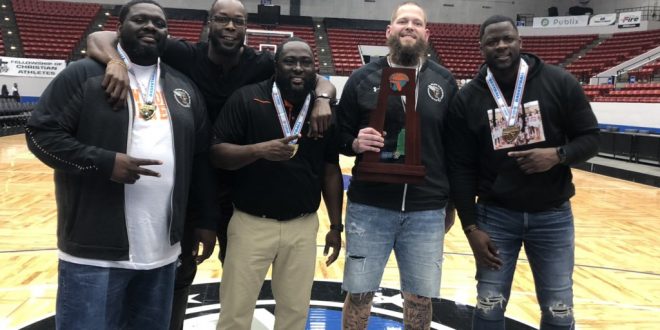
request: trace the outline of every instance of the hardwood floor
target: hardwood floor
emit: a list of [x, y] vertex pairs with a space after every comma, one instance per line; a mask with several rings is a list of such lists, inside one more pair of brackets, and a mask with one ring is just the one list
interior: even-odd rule
[[[576, 248], [574, 281], [575, 310], [578, 329], [660, 329], [660, 189], [580, 171], [573, 170], [578, 194], [572, 200], [576, 221]], [[56, 217], [53, 188], [52, 170], [40, 163], [27, 149], [23, 135], [0, 137], [0, 329], [17, 329], [53, 314], [57, 284]], [[442, 284], [442, 298], [473, 306], [476, 296], [473, 258], [465, 237], [457, 225], [446, 237]], [[530, 269], [523, 251], [520, 257], [510, 301], [506, 316], [534, 326], [538, 325], [539, 316]], [[321, 225], [317, 239], [318, 245], [317, 279], [342, 280], [343, 254], [335, 264], [325, 268], [322, 253], [324, 238], [328, 225], [323, 207], [320, 211]], [[218, 281], [222, 272], [219, 263], [215, 257], [201, 265], [195, 282]], [[398, 273], [395, 261], [391, 258], [383, 279], [383, 287], [398, 288]], [[342, 158], [342, 171], [349, 175], [352, 159]]]

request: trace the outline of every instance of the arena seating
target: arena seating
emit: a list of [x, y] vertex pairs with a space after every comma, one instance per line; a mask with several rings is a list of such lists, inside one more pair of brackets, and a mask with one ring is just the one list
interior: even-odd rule
[[656, 75], [660, 74], [660, 60], [656, 60], [648, 63], [639, 68], [633, 70], [627, 71], [628, 77], [635, 76], [637, 81], [649, 81], [653, 79]]
[[5, 48], [4, 41], [2, 36], [2, 32], [0, 29], [0, 55], [5, 55]]
[[31, 111], [35, 108], [35, 103], [24, 102], [18, 103], [14, 98], [0, 98], [0, 129], [5, 130], [24, 127], [31, 114]]
[[585, 93], [592, 101], [601, 102], [619, 102], [642, 103], [660, 103], [660, 83], [633, 83], [631, 84], [625, 84], [616, 88], [614, 85], [587, 85], [583, 86]]
[[327, 30], [329, 44], [331, 49], [336, 74], [341, 75], [350, 75], [351, 72], [363, 65], [359, 50], [359, 45], [367, 45], [382, 46], [386, 44], [385, 35], [384, 31], [361, 30], [333, 28]]
[[[195, 42], [199, 41], [201, 32], [203, 27], [203, 22], [198, 20], [190, 20], [168, 19], [168, 30], [169, 34], [173, 37], [182, 38], [187, 40], [191, 42]], [[118, 16], [110, 16], [104, 25], [103, 29], [107, 31], [116, 31], [118, 22]]]
[[20, 37], [22, 41], [25, 57], [32, 57], [50, 59], [68, 59], [74, 48], [81, 40], [92, 20], [100, 8], [100, 4], [89, 4], [52, 1], [28, 0], [13, 0], [13, 8]]
[[660, 30], [638, 32], [618, 33], [607, 39], [586, 53], [583, 57], [568, 65], [567, 69], [575, 75], [583, 80], [599, 72], [603, 71], [655, 47], [660, 43]]
[[597, 35], [579, 35], [577, 36], [523, 36], [522, 51], [534, 53], [548, 63], [557, 65], [562, 63], [598, 38]]

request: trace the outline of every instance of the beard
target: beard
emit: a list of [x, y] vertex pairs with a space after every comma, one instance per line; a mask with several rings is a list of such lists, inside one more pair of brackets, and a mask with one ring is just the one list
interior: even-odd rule
[[126, 37], [122, 35], [121, 42], [122, 47], [129, 57], [131, 61], [139, 65], [143, 65], [154, 64], [163, 52], [166, 44], [165, 37], [157, 40], [156, 44], [146, 45], [141, 43], [135, 35]]
[[288, 100], [292, 102], [298, 102], [303, 101], [306, 96], [314, 89], [316, 80], [316, 76], [312, 75], [303, 78], [304, 81], [303, 86], [293, 86], [288, 76], [279, 76], [276, 74], [275, 80], [283, 98]]
[[397, 64], [404, 66], [413, 66], [417, 64], [420, 58], [424, 56], [428, 47], [427, 41], [423, 39], [417, 39], [413, 45], [409, 46], [402, 44], [398, 36], [394, 35], [391, 35], [387, 40], [387, 44], [390, 50], [390, 53], [392, 57], [392, 61]]

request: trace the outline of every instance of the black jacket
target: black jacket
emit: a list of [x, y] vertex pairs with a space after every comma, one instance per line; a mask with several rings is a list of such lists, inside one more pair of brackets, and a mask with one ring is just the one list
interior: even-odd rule
[[[116, 153], [125, 153], [129, 143], [133, 103], [129, 100], [129, 105], [115, 112], [107, 102], [104, 90], [101, 86], [106, 67], [89, 59], [84, 59], [71, 64], [52, 81], [44, 92], [27, 125], [26, 136], [29, 149], [43, 162], [54, 169], [56, 198], [58, 209], [58, 248], [66, 253], [77, 257], [107, 260], [127, 260], [129, 251], [124, 209], [124, 185], [110, 180]], [[204, 103], [193, 83], [182, 74], [161, 63], [161, 82], [171, 118], [175, 158], [175, 176], [172, 197], [169, 241], [173, 244], [181, 240], [191, 181], [196, 189], [202, 189], [209, 180], [203, 177], [211, 172], [208, 158], [209, 128]], [[184, 107], [175, 100], [173, 92], [176, 88], [187, 91], [191, 98], [191, 107]], [[196, 203], [204, 213], [211, 209], [203, 209], [201, 205], [213, 206], [207, 202], [195, 199]], [[201, 216], [199, 221], [209, 221], [208, 217]], [[201, 193], [194, 195], [201, 198], [206, 194]]]
[[[416, 185], [410, 184], [405, 192], [404, 184], [396, 184], [360, 181], [353, 177], [348, 192], [348, 197], [351, 201], [378, 207], [395, 210], [417, 211], [444, 208], [449, 197], [449, 184], [446, 172], [446, 167], [443, 132], [449, 106], [457, 90], [456, 82], [448, 70], [434, 62], [426, 61], [421, 68], [417, 84], [418, 88], [417, 111], [420, 119], [422, 164], [426, 167], [426, 176], [423, 184]], [[360, 129], [368, 126], [371, 111], [376, 108], [383, 68], [388, 66], [386, 58], [384, 57], [377, 61], [369, 63], [353, 73], [345, 85], [337, 111], [337, 116], [340, 129], [340, 152], [350, 156], [355, 155], [352, 149], [352, 143]], [[389, 102], [386, 119], [386, 125], [391, 121], [403, 116], [403, 107], [399, 97], [393, 102]], [[356, 166], [361, 160], [361, 154], [356, 157]]]
[[[599, 131], [597, 121], [583, 90], [574, 77], [559, 67], [545, 64], [537, 57], [531, 54], [521, 54], [530, 67], [523, 96], [522, 104], [538, 100], [546, 141], [506, 149], [494, 150], [487, 110], [498, 108], [485, 82], [486, 66], [482, 66], [476, 77], [460, 90], [451, 109], [448, 122], [448, 155], [452, 196], [464, 228], [475, 223], [475, 196], [481, 202], [520, 211], [535, 212], [558, 206], [574, 195], [575, 190], [569, 165], [589, 159], [597, 153]], [[510, 151], [565, 146], [568, 165], [556, 165], [546, 172], [526, 175], [519, 168], [515, 160], [506, 154]], [[510, 105], [513, 88], [501, 87], [506, 101]]]

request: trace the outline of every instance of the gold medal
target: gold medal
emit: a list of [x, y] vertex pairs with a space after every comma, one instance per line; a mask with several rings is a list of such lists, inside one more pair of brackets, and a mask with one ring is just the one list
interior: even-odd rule
[[290, 158], [293, 158], [296, 154], [298, 150], [299, 145], [298, 144], [294, 144], [292, 145], [294, 149], [293, 148], [293, 152]]
[[148, 120], [152, 119], [155, 113], [156, 107], [155, 105], [151, 104], [144, 104], [140, 107], [139, 111], [141, 116], [144, 120]]
[[519, 127], [514, 125], [515, 126], [509, 126], [503, 129], [502, 136], [505, 141], [510, 144], [513, 144], [514, 142], [517, 138], [520, 132], [520, 128]]

